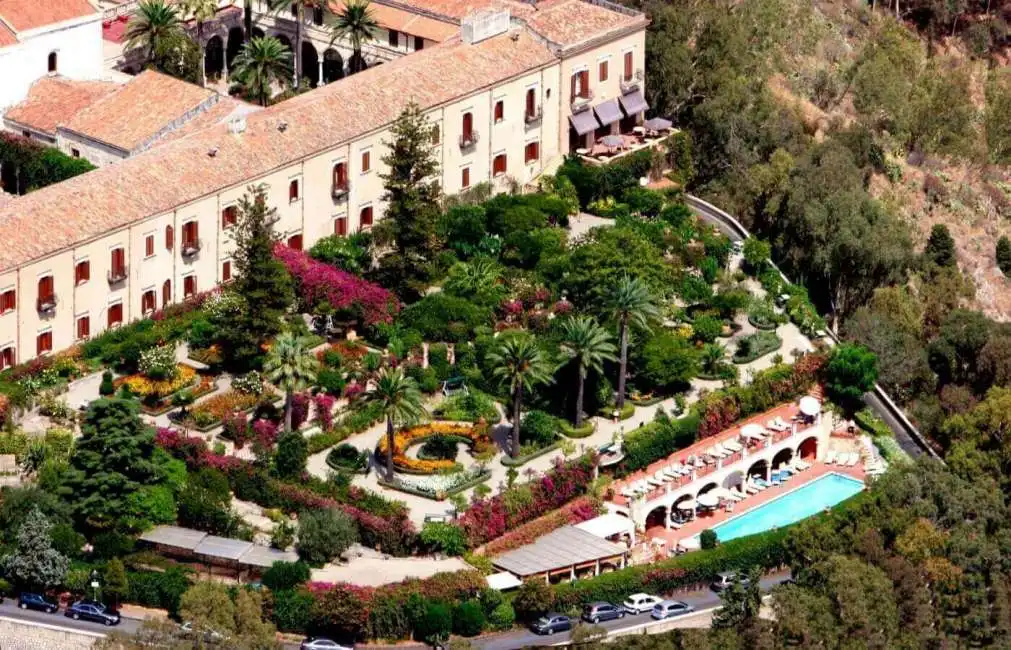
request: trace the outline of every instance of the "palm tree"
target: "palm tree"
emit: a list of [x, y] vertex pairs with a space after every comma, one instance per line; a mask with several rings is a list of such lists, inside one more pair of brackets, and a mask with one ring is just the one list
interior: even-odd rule
[[520, 416], [523, 393], [525, 389], [529, 389], [538, 384], [552, 382], [551, 366], [533, 337], [528, 334], [518, 334], [504, 337], [499, 346], [488, 353], [487, 358], [495, 367], [493, 374], [504, 383], [508, 383], [513, 402], [512, 407], [512, 439], [510, 453], [514, 458], [519, 455], [520, 441]]
[[379, 25], [372, 12], [369, 0], [349, 0], [341, 11], [330, 20], [331, 40], [331, 47], [336, 40], [344, 39], [348, 41], [353, 52], [349, 65], [351, 74], [359, 72], [363, 69], [364, 59], [362, 55], [363, 44], [373, 39]]
[[483, 256], [478, 256], [467, 262], [457, 264], [450, 271], [449, 276], [444, 286], [446, 291], [465, 297], [471, 297], [478, 296], [494, 289], [500, 280], [500, 269], [497, 263], [490, 258]]
[[[185, 15], [192, 16], [196, 23], [197, 29], [197, 41], [201, 49], [203, 59], [205, 45], [203, 38], [203, 30], [205, 22], [212, 19], [216, 14], [218, 7], [218, 0], [179, 0], [178, 3]], [[200, 69], [200, 80], [201, 86], [206, 85], [206, 75], [205, 64], [202, 59]]]
[[255, 98], [262, 106], [266, 106], [273, 95], [273, 85], [277, 83], [285, 87], [291, 84], [291, 71], [292, 59], [290, 51], [275, 37], [263, 37], [253, 39], [244, 45], [233, 61], [233, 78], [242, 88], [245, 95], [250, 98]]
[[302, 72], [302, 52], [303, 28], [305, 21], [305, 8], [314, 9], [318, 7], [322, 8], [325, 12], [329, 12], [329, 4], [323, 0], [277, 0], [267, 0], [269, 10], [275, 14], [289, 11], [293, 6], [296, 10], [295, 23], [295, 51], [294, 56], [295, 64], [294, 87], [299, 89]]
[[393, 480], [394, 476], [393, 456], [395, 424], [404, 425], [416, 422], [424, 413], [421, 394], [414, 379], [405, 375], [402, 368], [383, 368], [376, 377], [373, 389], [363, 396], [364, 403], [379, 403], [386, 419], [387, 439], [386, 452], [387, 476], [389, 480]]
[[292, 432], [292, 404], [294, 394], [305, 389], [315, 381], [318, 364], [317, 359], [312, 353], [305, 338], [296, 336], [289, 332], [284, 332], [276, 337], [264, 363], [264, 371], [269, 381], [285, 391], [285, 432]]
[[620, 363], [616, 407], [620, 411], [624, 407], [627, 364], [628, 332], [631, 324], [648, 331], [650, 322], [658, 317], [659, 311], [656, 302], [649, 289], [640, 279], [624, 276], [607, 298], [607, 308], [619, 325]]
[[726, 347], [717, 343], [707, 344], [703, 347], [701, 358], [703, 371], [708, 375], [716, 375], [726, 355]]
[[575, 359], [578, 366], [578, 382], [576, 404], [575, 427], [582, 427], [583, 417], [584, 385], [589, 369], [601, 373], [604, 361], [614, 361], [616, 349], [610, 333], [589, 316], [572, 317], [562, 323], [562, 338], [560, 346], [563, 353], [568, 359]]
[[124, 34], [126, 51], [140, 46], [147, 51], [147, 61], [153, 60], [155, 53], [160, 42], [169, 37], [177, 37], [183, 35], [181, 18], [176, 8], [161, 0], [141, 0], [136, 12], [130, 20]]

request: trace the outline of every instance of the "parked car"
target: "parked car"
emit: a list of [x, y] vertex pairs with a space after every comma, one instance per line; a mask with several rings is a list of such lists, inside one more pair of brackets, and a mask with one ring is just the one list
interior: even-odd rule
[[545, 634], [550, 635], [558, 632], [567, 631], [572, 629], [572, 623], [570, 617], [554, 612], [550, 612], [539, 618], [530, 625], [531, 630], [537, 634]]
[[70, 617], [76, 620], [86, 620], [101, 623], [107, 626], [118, 625], [120, 622], [120, 616], [117, 610], [112, 609], [101, 603], [93, 601], [78, 601], [69, 606], [65, 612], [65, 616]]
[[302, 650], [352, 650], [351, 647], [342, 645], [331, 639], [323, 637], [309, 637], [302, 641], [299, 647]]
[[623, 618], [626, 613], [624, 609], [607, 602], [596, 602], [584, 606], [582, 614], [582, 619], [588, 622], [596, 624], [601, 621]]
[[53, 613], [58, 610], [58, 606], [57, 602], [46, 597], [41, 594], [29, 592], [21, 592], [18, 598], [18, 606], [24, 610], [30, 609], [49, 613]]
[[623, 602], [623, 606], [626, 612], [634, 615], [651, 611], [655, 606], [663, 601], [660, 597], [643, 593], [637, 593], [630, 596]]
[[665, 600], [659, 603], [652, 609], [651, 616], [653, 619], [660, 620], [675, 617], [695, 611], [694, 607], [682, 601]]
[[716, 579], [712, 582], [710, 586], [713, 591], [720, 592], [728, 588], [736, 582], [746, 587], [751, 583], [747, 576], [740, 576], [735, 572], [726, 572], [718, 574]]

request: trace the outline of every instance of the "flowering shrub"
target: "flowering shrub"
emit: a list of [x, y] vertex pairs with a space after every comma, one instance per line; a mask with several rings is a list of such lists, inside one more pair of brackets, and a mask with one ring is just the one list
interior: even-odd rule
[[234, 412], [226, 415], [223, 419], [223, 437], [234, 442], [237, 449], [241, 449], [249, 439], [250, 428], [247, 415], [243, 412]]
[[307, 253], [279, 244], [274, 249], [275, 256], [282, 261], [296, 282], [302, 303], [307, 307], [313, 307], [324, 301], [337, 310], [348, 311], [368, 325], [379, 322], [391, 322], [393, 316], [398, 310], [398, 305], [393, 295], [386, 289], [332, 266], [312, 259]]
[[10, 400], [6, 395], [0, 394], [0, 425], [5, 424], [10, 412]]
[[505, 533], [554, 509], [583, 494], [592, 480], [592, 465], [588, 459], [581, 458], [568, 463], [560, 462], [547, 474], [534, 482], [514, 486], [492, 497], [475, 499], [460, 519], [460, 524], [466, 533], [471, 546], [478, 546], [501, 536]]
[[488, 543], [484, 548], [486, 555], [497, 555], [530, 543], [542, 536], [565, 525], [576, 524], [593, 518], [600, 514], [601, 508], [600, 504], [588, 497], [583, 496], [575, 499], [561, 508], [550, 512], [519, 527]]
[[262, 375], [256, 371], [251, 371], [247, 373], [234, 378], [231, 385], [233, 389], [237, 390], [243, 393], [260, 396], [264, 391], [264, 385]]
[[307, 420], [311, 398], [307, 393], [299, 393], [292, 396], [292, 426], [293, 430], [299, 429], [303, 423]]
[[315, 418], [316, 424], [324, 431], [329, 431], [333, 425], [333, 410], [336, 400], [333, 396], [324, 393], [320, 393], [315, 398], [315, 408], [316, 406]]
[[364, 385], [357, 383], [348, 384], [345, 388], [344, 393], [344, 397], [349, 400], [353, 400], [364, 392]]
[[556, 302], [552, 308], [553, 313], [557, 316], [563, 316], [569, 314], [573, 311], [573, 307], [572, 303], [568, 301], [563, 299]]
[[[410, 458], [405, 453], [408, 448], [436, 435], [456, 437], [466, 440], [477, 454], [492, 444], [486, 426], [481, 427], [444, 422], [437, 422], [404, 429], [394, 435], [393, 465], [404, 471], [418, 473], [433, 474], [439, 471], [452, 469], [455, 465], [454, 460], [425, 460]], [[385, 457], [387, 450], [387, 438], [383, 436], [377, 446], [377, 456]]]
[[397, 477], [395, 486], [403, 487], [411, 491], [420, 492], [434, 498], [438, 498], [457, 487], [465, 484], [487, 474], [487, 470], [477, 467], [473, 467], [467, 470], [446, 474], [440, 474], [425, 476], [405, 476]]
[[141, 373], [153, 380], [172, 381], [180, 370], [175, 358], [175, 349], [173, 345], [161, 345], [141, 351], [138, 367]]
[[144, 399], [149, 398], [154, 398], [173, 394], [194, 383], [197, 373], [195, 369], [183, 364], [177, 364], [177, 372], [172, 379], [157, 380], [142, 374], [135, 374], [117, 379], [113, 384], [117, 389], [122, 386], [126, 386], [132, 394]]
[[253, 423], [252, 427], [253, 437], [257, 443], [264, 448], [270, 448], [275, 444], [278, 436], [278, 426], [269, 420], [259, 419]]
[[211, 397], [197, 405], [190, 410], [190, 417], [197, 426], [206, 426], [223, 420], [227, 415], [236, 411], [246, 411], [256, 406], [260, 400], [259, 396], [247, 394], [234, 390], [230, 390], [224, 393]]

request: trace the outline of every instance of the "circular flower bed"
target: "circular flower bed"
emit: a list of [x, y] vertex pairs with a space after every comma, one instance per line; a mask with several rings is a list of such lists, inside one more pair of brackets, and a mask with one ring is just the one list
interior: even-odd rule
[[177, 371], [174, 377], [162, 380], [153, 379], [143, 374], [137, 374], [124, 377], [116, 381], [114, 385], [118, 388], [125, 385], [131, 393], [143, 399], [153, 397], [161, 397], [170, 395], [194, 384], [197, 376], [196, 370], [190, 366], [183, 364], [177, 364]]
[[[436, 436], [441, 436], [457, 439], [471, 445], [472, 452], [479, 453], [492, 444], [487, 432], [487, 426], [475, 426], [467, 424], [437, 422], [403, 429], [394, 435], [393, 461], [396, 468], [406, 473], [431, 474], [452, 469], [455, 465], [454, 460], [429, 460], [409, 458], [405, 452], [410, 448]], [[384, 435], [377, 446], [377, 457], [385, 457], [387, 450], [387, 440]]]

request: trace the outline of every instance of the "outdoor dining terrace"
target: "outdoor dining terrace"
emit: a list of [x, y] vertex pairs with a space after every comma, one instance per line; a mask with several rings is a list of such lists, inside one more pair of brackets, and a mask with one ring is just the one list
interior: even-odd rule
[[646, 121], [643, 125], [633, 127], [632, 132], [605, 135], [595, 138], [590, 148], [583, 147], [575, 149], [575, 153], [587, 163], [597, 165], [604, 165], [640, 151], [658, 146], [662, 142], [671, 134], [675, 132], [670, 121], [658, 118]]

